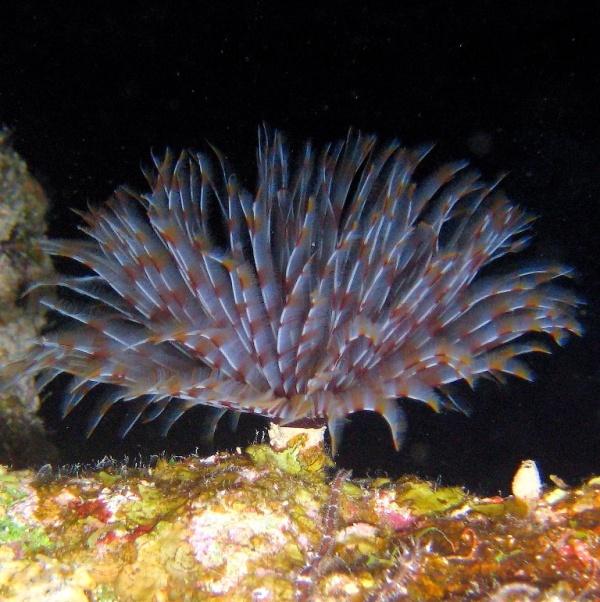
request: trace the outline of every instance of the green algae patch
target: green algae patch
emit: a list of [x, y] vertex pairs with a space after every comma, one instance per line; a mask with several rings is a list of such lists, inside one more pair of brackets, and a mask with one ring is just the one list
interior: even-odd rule
[[465, 493], [462, 488], [454, 487], [444, 487], [438, 488], [432, 487], [430, 483], [424, 482], [414, 482], [408, 484], [406, 488], [397, 495], [396, 500], [398, 504], [409, 504], [413, 512], [419, 515], [430, 515], [447, 511], [460, 505], [465, 500]]
[[27, 493], [21, 486], [21, 478], [27, 474], [25, 473], [10, 473], [6, 467], [0, 466], [0, 507], [9, 505], [20, 499], [27, 497]]
[[39, 528], [31, 528], [20, 524], [6, 517], [0, 518], [0, 545], [12, 543], [18, 543], [26, 553], [32, 552], [48, 551], [53, 548], [53, 544], [43, 529]]
[[290, 475], [297, 475], [309, 473], [318, 473], [328, 467], [335, 466], [321, 445], [314, 445], [306, 434], [300, 433], [287, 440], [282, 448], [276, 448], [271, 445], [265, 444], [253, 445], [246, 450], [256, 465], [260, 467], [268, 467], [275, 468]]
[[471, 507], [471, 511], [480, 513], [485, 516], [492, 518], [505, 516], [507, 512], [506, 505], [503, 503], [485, 503], [483, 504], [473, 504]]
[[516, 580], [531, 593], [531, 599], [595, 599], [598, 595], [600, 544], [600, 489], [594, 480], [556, 496], [549, 492], [531, 507], [511, 497], [479, 498], [457, 487], [439, 487], [420, 479], [353, 479], [348, 470], [314, 470], [314, 464], [305, 465], [306, 451], [292, 436], [285, 447], [252, 446], [244, 452], [217, 454], [208, 458], [160, 459], [154, 467], [121, 469], [117, 466], [81, 472], [72, 477], [50, 475], [41, 481], [28, 471], [14, 472], [0, 468], [0, 599], [19, 600], [28, 595], [43, 599], [119, 602], [194, 600], [245, 602], [257, 600], [296, 601], [428, 600], [507, 599]]
[[290, 475], [297, 475], [301, 472], [302, 468], [298, 457], [298, 453], [297, 449], [291, 448], [281, 452], [276, 452], [267, 445], [257, 445], [249, 449], [248, 453], [256, 465], [261, 468], [270, 467], [274, 467]]
[[276, 465], [279, 469], [290, 474], [311, 473], [319, 473], [325, 469], [335, 466], [334, 462], [326, 452], [323, 445], [324, 428], [314, 429], [306, 429], [286, 427], [280, 427], [273, 423], [269, 430], [269, 445], [255, 445], [248, 448], [247, 453], [254, 454], [253, 458], [256, 463]]
[[118, 481], [122, 479], [122, 476], [117, 474], [110, 474], [108, 471], [101, 470], [96, 474], [97, 478], [103, 485], [107, 487], [111, 487], [115, 485]]
[[139, 496], [139, 501], [135, 501], [124, 508], [122, 513], [128, 521], [141, 525], [150, 525], [169, 514], [186, 502], [177, 496], [168, 496], [162, 491], [150, 483], [142, 482], [137, 487], [137, 496]]
[[470, 509], [474, 512], [477, 512], [490, 518], [496, 518], [507, 517], [511, 515], [522, 518], [526, 518], [530, 512], [530, 508], [526, 502], [517, 498], [510, 497], [500, 502], [496, 502], [479, 504], [472, 504]]

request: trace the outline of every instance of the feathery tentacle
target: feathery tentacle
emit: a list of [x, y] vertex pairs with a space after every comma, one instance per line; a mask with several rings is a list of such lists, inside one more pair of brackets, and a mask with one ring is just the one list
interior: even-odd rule
[[[188, 409], [200, 404], [213, 408], [206, 426], [210, 436], [225, 411], [259, 413], [284, 424], [328, 424], [335, 454], [347, 415], [358, 410], [376, 411], [388, 422], [396, 449], [401, 445], [407, 426], [399, 398], [419, 400], [436, 410], [465, 408], [445, 388], [461, 380], [472, 386], [481, 376], [533, 378], [521, 355], [549, 350], [535, 335], [548, 335], [561, 345], [569, 333], [582, 334], [575, 310], [582, 301], [555, 281], [572, 274], [568, 267], [548, 262], [526, 263], [505, 274], [480, 277], [480, 270], [506, 254], [518, 252], [529, 242], [532, 217], [510, 202], [495, 183], [487, 185], [463, 161], [447, 164], [417, 183], [414, 174], [432, 146], [409, 151], [395, 141], [377, 150], [375, 137], [349, 131], [347, 138], [317, 153], [309, 143], [296, 161], [290, 159], [280, 133], [259, 129], [257, 194], [245, 191], [214, 148], [218, 168], [203, 154], [153, 156], [153, 168], [145, 172], [151, 191], [141, 196], [121, 187], [104, 207], [81, 214], [88, 240], [46, 240], [41, 247], [49, 253], [74, 259], [93, 273], [82, 277], [62, 276], [33, 285], [67, 290], [69, 298], [44, 297], [41, 302], [71, 321], [71, 325], [40, 337], [27, 355], [2, 370], [6, 387], [22, 376], [38, 375], [41, 388], [63, 371], [74, 376], [62, 403], [65, 416], [98, 385], [111, 385], [98, 393], [89, 426], [90, 433], [114, 403], [127, 403], [131, 409], [121, 431], [125, 433], [139, 420], [162, 419], [165, 431]], [[214, 233], [218, 221], [224, 226], [224, 239]]]

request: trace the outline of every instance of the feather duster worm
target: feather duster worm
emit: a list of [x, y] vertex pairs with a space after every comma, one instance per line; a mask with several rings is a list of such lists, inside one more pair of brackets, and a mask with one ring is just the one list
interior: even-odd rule
[[[217, 170], [204, 154], [155, 157], [153, 170], [146, 173], [151, 191], [143, 196], [121, 188], [105, 206], [82, 214], [88, 240], [48, 240], [41, 243], [47, 253], [68, 257], [89, 268], [90, 275], [38, 283], [71, 290], [70, 301], [53, 295], [41, 302], [69, 319], [71, 325], [39, 338], [28, 355], [7, 368], [12, 377], [38, 374], [40, 388], [61, 372], [72, 375], [63, 410], [66, 414], [97, 386], [102, 384], [89, 425], [90, 432], [115, 402], [124, 401], [132, 407], [122, 431], [124, 435], [138, 419], [151, 420], [162, 414], [166, 431], [183, 412], [199, 404], [214, 408], [207, 429], [212, 432], [225, 411], [258, 413], [281, 424], [328, 425], [335, 452], [347, 414], [361, 410], [377, 411], [388, 423], [397, 449], [407, 428], [399, 397], [421, 401], [435, 409], [460, 407], [448, 390], [450, 383], [508, 374], [531, 380], [530, 368], [517, 356], [549, 349], [531, 333], [545, 333], [561, 345], [569, 332], [582, 332], [575, 316], [578, 298], [554, 282], [572, 272], [568, 267], [543, 261], [518, 265], [503, 275], [479, 276], [484, 266], [527, 245], [532, 218], [461, 162], [450, 163], [415, 183], [414, 172], [431, 147], [406, 150], [396, 141], [378, 149], [375, 137], [352, 133], [317, 154], [309, 143], [292, 168], [280, 133], [259, 132], [257, 190], [253, 196], [241, 187], [216, 150]], [[223, 221], [220, 243], [215, 236], [215, 221]]]

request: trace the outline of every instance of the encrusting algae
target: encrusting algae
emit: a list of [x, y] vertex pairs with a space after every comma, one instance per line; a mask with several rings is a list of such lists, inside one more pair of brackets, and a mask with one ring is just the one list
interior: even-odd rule
[[281, 450], [262, 443], [234, 453], [219, 453], [208, 458], [161, 459], [153, 466], [131, 469], [108, 462], [102, 467], [69, 475], [2, 469], [0, 476], [0, 599], [5, 600], [183, 601], [188, 600], [274, 601], [507, 600], [590, 600], [600, 594], [598, 563], [600, 547], [600, 479], [593, 479], [573, 490], [553, 489], [543, 494], [534, 508], [514, 497], [477, 498], [458, 487], [439, 487], [411, 476], [399, 479], [352, 479], [348, 470], [336, 471], [321, 445], [306, 447], [307, 434], [293, 436]]

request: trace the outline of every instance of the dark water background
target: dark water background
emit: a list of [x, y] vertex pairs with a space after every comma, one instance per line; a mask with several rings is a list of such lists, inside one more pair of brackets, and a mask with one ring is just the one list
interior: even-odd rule
[[[248, 186], [253, 187], [256, 128], [262, 120], [285, 131], [293, 145], [310, 136], [317, 144], [343, 136], [350, 125], [410, 144], [438, 141], [429, 165], [467, 156], [489, 178], [508, 171], [504, 187], [511, 197], [539, 215], [532, 254], [564, 261], [579, 269], [575, 288], [590, 301], [581, 316], [587, 334], [552, 355], [531, 359], [539, 377], [533, 384], [512, 380], [504, 387], [483, 383], [472, 397], [476, 411], [471, 418], [455, 414], [438, 415], [408, 401], [409, 439], [400, 454], [394, 453], [385, 423], [375, 415], [354, 415], [346, 432], [338, 463], [361, 472], [415, 472], [446, 483], [460, 483], [482, 492], [505, 491], [520, 459], [535, 458], [546, 476], [553, 472], [572, 482], [600, 469], [600, 345], [599, 336], [600, 248], [597, 242], [600, 223], [600, 11], [594, 3], [552, 2], [504, 2], [451, 3], [424, 1], [414, 2], [373, 2], [356, 9], [349, 3], [189, 2], [76, 4], [19, 2], [3, 4], [0, 37], [0, 122], [14, 130], [12, 141], [51, 196], [50, 233], [54, 236], [75, 236], [79, 221], [67, 208], [101, 203], [121, 182], [143, 187], [138, 167], [152, 149], [203, 148], [207, 139], [223, 150]], [[114, 410], [88, 441], [80, 433], [88, 408], [80, 407], [63, 423], [58, 418], [57, 391], [51, 391], [42, 411], [66, 462], [87, 461], [107, 455], [145, 458], [162, 450], [183, 455], [196, 449], [202, 410], [190, 412], [175, 425], [167, 439], [158, 438], [153, 425], [137, 426], [124, 442], [114, 435], [122, 411]], [[253, 437], [260, 420], [242, 417], [239, 436], [231, 435], [225, 426], [217, 432], [217, 446], [233, 446]]]

